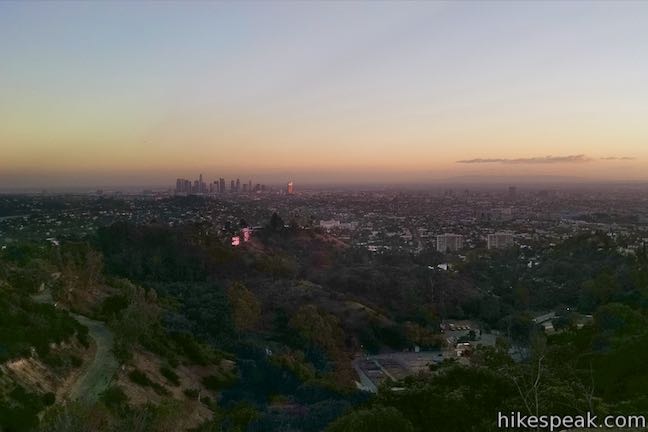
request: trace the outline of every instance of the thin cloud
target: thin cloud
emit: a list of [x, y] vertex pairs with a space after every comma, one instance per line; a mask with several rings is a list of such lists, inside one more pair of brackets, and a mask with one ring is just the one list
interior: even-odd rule
[[583, 154], [578, 155], [556, 156], [550, 156], [526, 158], [516, 158], [512, 159], [504, 158], [477, 158], [457, 161], [457, 163], [468, 164], [485, 164], [490, 163], [513, 164], [548, 164], [571, 163], [581, 163], [590, 162], [594, 159], [592, 159]]
[[611, 156], [607, 157], [602, 157], [599, 159], [608, 161], [621, 160], [634, 160], [637, 158], [633, 157], [629, 157], [625, 156], [621, 157], [615, 156]]

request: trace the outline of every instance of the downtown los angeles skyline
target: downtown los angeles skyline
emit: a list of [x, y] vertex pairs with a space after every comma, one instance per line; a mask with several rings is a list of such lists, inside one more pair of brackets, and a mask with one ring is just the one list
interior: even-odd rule
[[555, 176], [594, 180], [648, 180], [648, 83], [648, 4], [640, 2], [459, 3], [267, 2], [226, 3], [206, 2], [1, 2], [0, 7], [0, 181], [3, 187], [31, 187], [87, 185], [170, 184], [173, 179], [201, 172], [210, 175], [252, 177], [279, 182], [294, 178], [303, 183], [340, 182], [425, 182], [463, 176]]

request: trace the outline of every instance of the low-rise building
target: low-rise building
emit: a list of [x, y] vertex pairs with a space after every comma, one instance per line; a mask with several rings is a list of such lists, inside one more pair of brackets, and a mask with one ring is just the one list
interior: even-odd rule
[[508, 248], [513, 246], [513, 241], [514, 237], [512, 233], [508, 232], [499, 232], [492, 234], [488, 234], [487, 241], [488, 249], [503, 249]]
[[444, 253], [449, 251], [451, 252], [455, 252], [463, 248], [463, 236], [455, 234], [443, 234], [437, 236], [437, 242], [436, 247], [437, 251]]

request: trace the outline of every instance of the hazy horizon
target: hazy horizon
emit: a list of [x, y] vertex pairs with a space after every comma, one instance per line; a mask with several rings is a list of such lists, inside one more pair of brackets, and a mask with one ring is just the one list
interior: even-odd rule
[[[648, 180], [596, 180], [578, 177], [544, 175], [519, 177], [520, 176], [468, 175], [426, 180], [351, 180], [321, 179], [317, 181], [293, 181], [296, 192], [312, 191], [341, 190], [356, 191], [387, 190], [414, 191], [420, 190], [433, 191], [461, 190], [480, 191], [507, 192], [510, 186], [516, 186], [519, 192], [534, 192], [543, 190], [585, 191], [595, 189], [602, 192], [607, 191], [640, 187], [648, 187]], [[0, 194], [15, 194], [52, 193], [57, 194], [76, 193], [115, 192], [140, 193], [147, 190], [159, 192], [172, 190], [176, 187], [174, 181], [148, 182], [127, 181], [115, 182], [110, 179], [103, 182], [71, 181], [51, 181], [44, 183], [27, 181], [17, 186], [8, 185], [3, 181], [0, 186]], [[255, 184], [259, 183], [269, 187], [276, 191], [284, 191], [287, 181], [282, 177], [271, 177], [235, 176], [225, 178], [227, 185], [238, 178], [245, 184], [249, 180]], [[203, 174], [204, 180], [210, 182], [218, 178]], [[185, 178], [199, 177], [190, 175]]]
[[476, 176], [518, 182], [545, 176], [584, 182], [648, 181], [648, 83], [648, 2], [480, 3], [414, 2], [410, 3], [184, 2], [1, 2], [0, 9], [0, 111], [0, 178], [1, 188], [48, 188], [144, 185], [172, 185], [177, 177], [236, 178], [279, 184], [291, 178], [300, 184], [353, 183], [431, 183]]

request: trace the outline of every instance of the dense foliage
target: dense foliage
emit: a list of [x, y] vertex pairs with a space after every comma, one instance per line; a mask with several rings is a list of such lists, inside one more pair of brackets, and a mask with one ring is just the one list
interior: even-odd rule
[[[50, 346], [74, 339], [88, 346], [87, 330], [62, 309], [33, 301], [45, 287], [64, 306], [106, 323], [114, 338], [113, 355], [126, 368], [127, 381], [141, 390], [154, 392], [156, 402], [136, 409], [120, 386], [113, 385], [90, 405], [74, 404], [46, 409], [54, 400], [49, 396], [13, 383], [0, 399], [3, 427], [7, 430], [31, 430], [39, 423], [37, 413], [44, 411], [43, 428], [51, 430], [122, 430], [138, 423], [145, 430], [185, 429], [187, 404], [208, 409], [213, 419], [203, 423], [203, 430], [250, 431], [282, 430], [311, 431], [493, 431], [497, 411], [562, 414], [583, 413], [647, 413], [648, 400], [644, 394], [648, 376], [643, 367], [648, 358], [648, 262], [644, 252], [632, 257], [618, 254], [616, 241], [604, 233], [579, 236], [557, 245], [500, 251], [472, 250], [465, 259], [450, 256], [453, 272], [436, 268], [443, 257], [434, 252], [373, 254], [337, 243], [316, 230], [302, 230], [274, 215], [250, 243], [232, 249], [224, 235], [205, 224], [170, 226], [120, 223], [99, 229], [93, 241], [68, 241], [55, 248], [13, 243], [0, 258], [0, 361], [34, 356], [57, 368], [61, 361], [50, 358]], [[356, 391], [351, 361], [356, 353], [408, 349], [415, 345], [430, 349], [442, 348], [446, 342], [439, 329], [442, 318], [472, 319], [482, 323], [483, 328], [500, 330], [497, 347], [477, 349], [469, 366], [451, 362], [397, 383], [387, 383], [375, 397]], [[536, 313], [555, 310], [558, 333], [548, 337], [530, 320]], [[136, 357], [145, 353], [160, 362], [147, 370], [136, 367]], [[188, 387], [181, 370], [201, 370], [200, 379]], [[511, 347], [521, 353], [514, 362], [508, 351]], [[593, 317], [582, 326], [587, 313]]]

